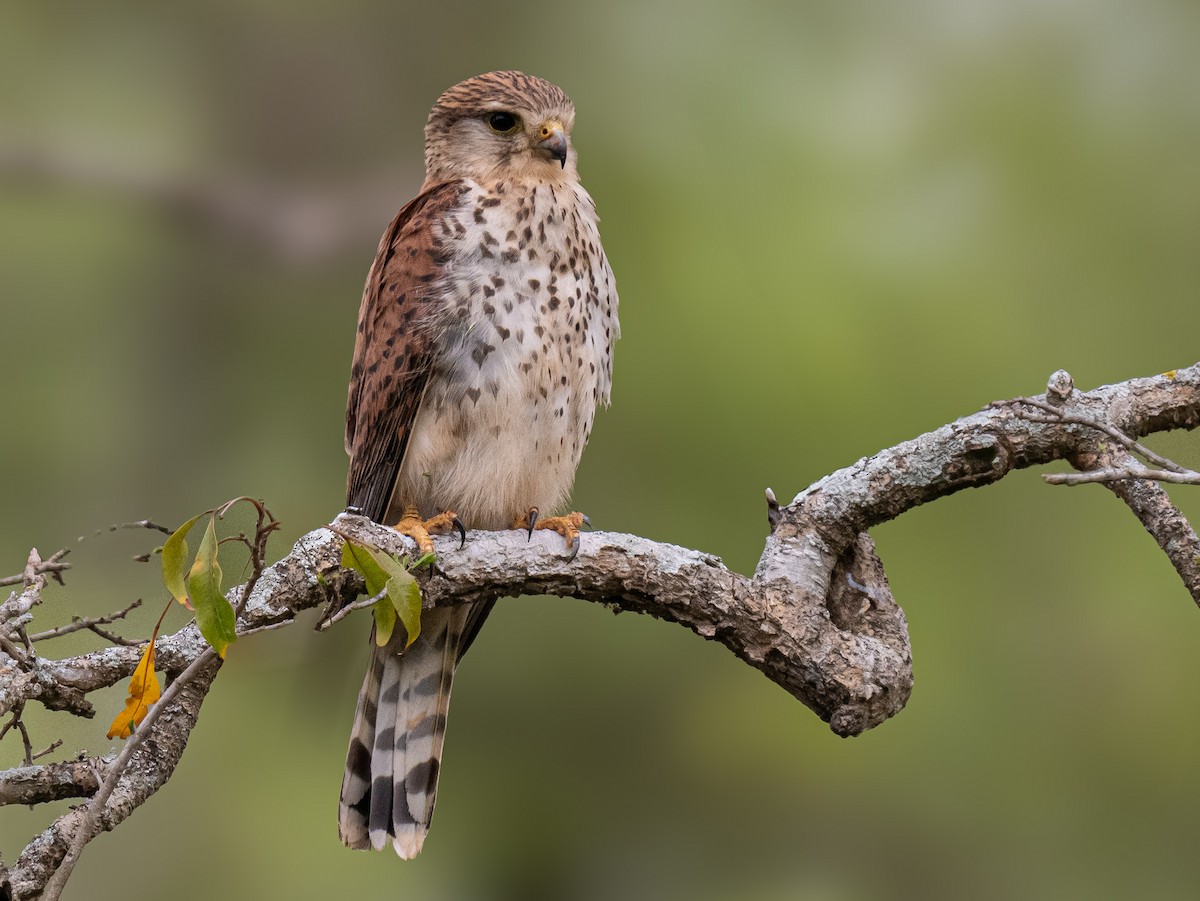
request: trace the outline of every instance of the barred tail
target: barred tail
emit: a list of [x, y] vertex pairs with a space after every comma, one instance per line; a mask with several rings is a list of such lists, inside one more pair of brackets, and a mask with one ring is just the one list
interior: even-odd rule
[[419, 854], [433, 814], [453, 675], [475, 605], [459, 605], [423, 611], [421, 636], [405, 651], [403, 629], [398, 625], [393, 640], [383, 647], [373, 646], [372, 658], [358, 700], [339, 804], [339, 832], [343, 843], [352, 848], [382, 850], [389, 840], [402, 860]]

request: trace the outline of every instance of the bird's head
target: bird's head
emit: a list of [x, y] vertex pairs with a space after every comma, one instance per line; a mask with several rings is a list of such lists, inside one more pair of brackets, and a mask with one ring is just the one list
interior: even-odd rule
[[503, 179], [552, 181], [576, 178], [575, 155], [569, 138], [575, 115], [572, 102], [560, 88], [542, 79], [515, 71], [499, 71], [476, 76], [445, 90], [432, 109], [425, 130], [426, 182], [430, 183], [469, 177], [484, 184]]

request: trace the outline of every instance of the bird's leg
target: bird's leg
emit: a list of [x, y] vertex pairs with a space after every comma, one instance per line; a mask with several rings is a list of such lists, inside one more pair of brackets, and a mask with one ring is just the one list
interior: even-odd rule
[[421, 518], [418, 509], [413, 506], [406, 506], [401, 520], [392, 527], [397, 531], [415, 540], [422, 555], [433, 553], [432, 534], [444, 534], [456, 530], [461, 536], [461, 546], [465, 543], [466, 531], [454, 511], [447, 511], [425, 520]]
[[569, 559], [574, 559], [580, 548], [580, 529], [585, 525], [590, 527], [591, 523], [587, 516], [578, 512], [540, 519], [538, 507], [531, 507], [527, 513], [516, 518], [513, 528], [526, 530], [530, 539], [533, 531], [545, 529], [555, 531], [564, 537], [570, 553]]

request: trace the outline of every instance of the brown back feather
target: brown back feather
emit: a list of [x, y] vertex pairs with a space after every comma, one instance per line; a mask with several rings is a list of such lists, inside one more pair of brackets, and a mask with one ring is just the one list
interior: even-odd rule
[[433, 361], [433, 319], [438, 307], [445, 255], [436, 226], [443, 215], [459, 203], [465, 188], [460, 182], [434, 184], [402, 208], [385, 231], [365, 284], [360, 310], [347, 403], [345, 445], [350, 458], [347, 486], [347, 505], [378, 523], [385, 517]]

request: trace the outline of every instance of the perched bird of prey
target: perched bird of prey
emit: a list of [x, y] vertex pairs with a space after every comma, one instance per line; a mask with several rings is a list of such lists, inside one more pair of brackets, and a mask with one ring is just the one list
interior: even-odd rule
[[[614, 276], [602, 248], [594, 203], [579, 181], [571, 133], [576, 111], [563, 90], [548, 82], [514, 70], [480, 75], [449, 88], [436, 102], [425, 126], [425, 180], [418, 195], [399, 211], [384, 234], [366, 280], [359, 316], [347, 407], [348, 508], [414, 537], [423, 548], [431, 548], [429, 533], [460, 529], [550, 528], [565, 536], [570, 554], [577, 552], [582, 515], [546, 516], [565, 504], [599, 404], [609, 401], [613, 344], [619, 334]], [[402, 626], [384, 648], [373, 645], [373, 657], [358, 700], [339, 808], [340, 837], [349, 847], [381, 849], [390, 842], [402, 859], [419, 854], [432, 818], [453, 673], [490, 611], [491, 602], [424, 610], [420, 637], [405, 651]]]

